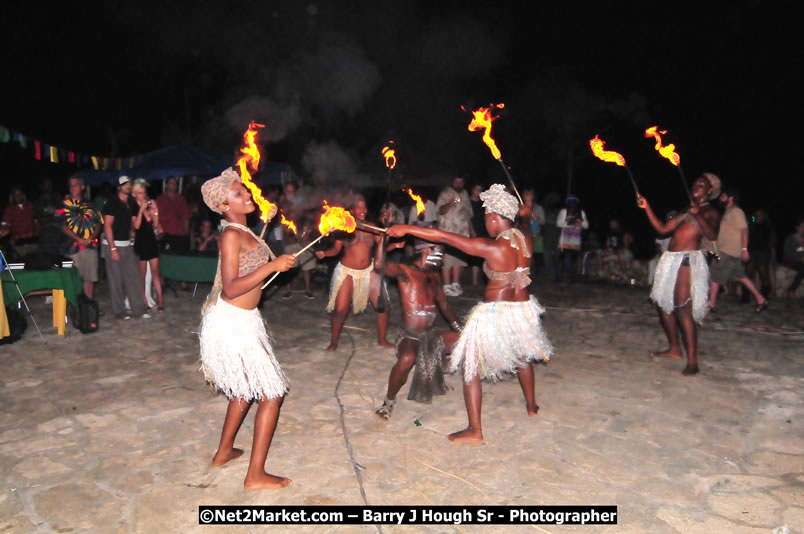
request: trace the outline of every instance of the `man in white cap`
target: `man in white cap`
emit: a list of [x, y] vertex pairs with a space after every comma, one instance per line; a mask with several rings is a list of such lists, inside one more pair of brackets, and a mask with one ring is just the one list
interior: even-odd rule
[[[110, 288], [112, 309], [116, 317], [127, 320], [132, 316], [150, 318], [145, 305], [143, 284], [132, 242], [133, 219], [138, 210], [138, 206], [131, 196], [132, 185], [129, 176], [119, 176], [117, 193], [103, 207], [104, 225], [102, 244], [102, 254], [104, 258]], [[125, 299], [129, 300], [130, 310], [126, 308]]]

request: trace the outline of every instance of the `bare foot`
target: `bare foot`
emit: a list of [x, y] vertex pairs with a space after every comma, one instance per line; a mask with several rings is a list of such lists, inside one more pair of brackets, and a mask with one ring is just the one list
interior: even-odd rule
[[229, 451], [225, 452], [217, 451], [212, 461], [212, 465], [216, 467], [220, 467], [228, 462], [241, 456], [245, 452], [241, 449], [233, 448]]
[[650, 355], [652, 357], [656, 357], [674, 359], [681, 359], [682, 355], [679, 353], [672, 352], [669, 350], [665, 351], [651, 352]]
[[529, 417], [532, 417], [537, 415], [539, 410], [539, 406], [535, 403], [533, 407], [528, 407], [527, 412]]
[[378, 341], [378, 345], [385, 348], [391, 348], [392, 350], [396, 346], [390, 343], [386, 340], [381, 340], [383, 341]]
[[483, 443], [482, 430], [477, 430], [470, 428], [468, 428], [461, 431], [449, 434], [448, 439], [454, 442]]
[[326, 351], [329, 352], [334, 352], [337, 350], [337, 346], [333, 344], [331, 344], [327, 347]]
[[697, 365], [693, 366], [688, 366], [683, 369], [681, 374], [685, 376], [692, 376], [698, 373], [699, 369]]
[[283, 477], [279, 477], [263, 472], [262, 474], [251, 477], [247, 476], [244, 485], [245, 489], [249, 491], [254, 491], [266, 489], [280, 489], [288, 486], [292, 481], [291, 479]]

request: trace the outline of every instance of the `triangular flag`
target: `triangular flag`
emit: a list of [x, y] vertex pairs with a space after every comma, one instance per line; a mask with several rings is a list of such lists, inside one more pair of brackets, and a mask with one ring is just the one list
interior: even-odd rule
[[5, 127], [4, 126], [0, 126], [0, 142], [4, 143], [8, 143], [11, 137], [9, 130]]
[[93, 165], [94, 170], [98, 170], [99, 168], [98, 156], [91, 156], [91, 160]]
[[41, 160], [41, 145], [40, 141], [36, 140], [34, 140], [34, 151], [35, 159], [37, 160]]
[[128, 168], [133, 168], [134, 166], [135, 157], [133, 156], [129, 158], [128, 163]]
[[18, 136], [17, 140], [21, 148], [26, 149], [27, 147], [27, 137], [23, 134], [19, 133], [21, 134], [17, 134]]
[[59, 163], [58, 147], [50, 146], [49, 154], [50, 156], [50, 162], [53, 163]]
[[109, 160], [109, 158], [105, 157], [103, 157], [102, 160], [102, 169], [104, 170], [108, 170]]
[[122, 162], [121, 158], [115, 158], [114, 162], [115, 168], [118, 171], [122, 169]]
[[67, 157], [67, 161], [70, 163], [76, 163], [76, 156], [74, 152], [72, 151], [68, 151]]

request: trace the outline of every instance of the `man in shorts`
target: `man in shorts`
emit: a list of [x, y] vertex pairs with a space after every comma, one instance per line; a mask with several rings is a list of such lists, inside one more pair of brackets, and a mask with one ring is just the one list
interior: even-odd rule
[[82, 279], [84, 294], [90, 299], [94, 298], [94, 286], [98, 279], [98, 237], [103, 228], [103, 222], [101, 214], [89, 203], [83, 200], [85, 185], [82, 178], [73, 176], [69, 179], [68, 184], [69, 193], [56, 213], [63, 218], [62, 231], [70, 240], [68, 255], [72, 260]]
[[739, 193], [733, 189], [726, 189], [721, 197], [721, 201], [725, 203], [726, 208], [721, 220], [717, 243], [717, 251], [720, 256], [720, 261], [713, 262], [710, 268], [710, 278], [709, 311], [715, 310], [719, 288], [730, 280], [735, 280], [744, 286], [754, 297], [756, 301], [755, 311], [760, 312], [767, 308], [769, 302], [756, 288], [750, 279], [746, 276], [744, 263], [750, 259], [748, 251], [748, 226], [744, 211], [736, 204], [739, 200]]

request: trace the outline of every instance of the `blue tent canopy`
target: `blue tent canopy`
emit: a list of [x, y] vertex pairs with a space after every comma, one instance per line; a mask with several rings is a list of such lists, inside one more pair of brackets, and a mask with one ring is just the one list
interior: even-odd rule
[[[125, 175], [133, 179], [142, 178], [148, 181], [165, 179], [171, 177], [199, 176], [201, 179], [219, 175], [222, 171], [233, 164], [233, 158], [226, 155], [208, 151], [189, 145], [174, 145], [142, 155], [134, 167], [117, 170], [98, 170], [86, 169], [78, 171], [74, 174], [82, 177], [87, 185], [94, 186], [106, 183], [116, 184], [119, 177]], [[286, 181], [295, 179], [295, 175], [288, 164], [271, 162], [263, 162], [259, 172], [255, 176], [255, 181], [262, 184], [280, 184]]]

